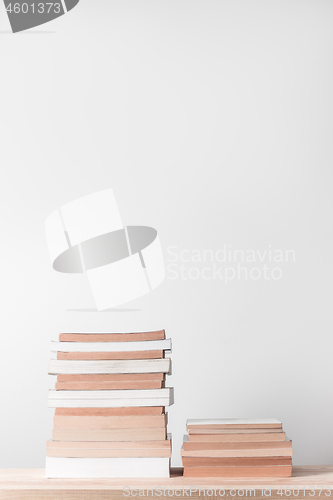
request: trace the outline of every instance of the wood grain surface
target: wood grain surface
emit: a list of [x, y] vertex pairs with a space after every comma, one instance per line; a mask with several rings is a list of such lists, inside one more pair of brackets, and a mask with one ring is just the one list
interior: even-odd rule
[[[255, 490], [255, 496], [252, 492], [252, 497], [261, 498], [268, 498], [262, 494], [262, 488], [271, 490], [270, 500], [286, 500], [288, 495], [278, 495], [279, 488], [300, 488], [299, 498], [322, 498], [326, 499], [333, 495], [325, 495], [328, 491], [321, 488], [329, 487], [333, 488], [333, 465], [325, 466], [293, 466], [292, 478], [239, 479], [215, 478], [183, 478], [182, 468], [173, 468], [169, 479], [111, 479], [105, 480], [45, 479], [44, 469], [6, 469], [0, 471], [0, 500], [15, 500], [109, 500], [122, 500], [126, 499], [123, 488], [127, 487], [137, 489], [137, 497], [140, 490], [159, 488], [166, 488], [166, 495], [160, 498], [169, 497], [168, 490], [177, 490], [179, 498], [190, 497], [188, 489], [192, 488], [191, 498], [221, 498], [218, 493], [220, 489], [225, 489], [226, 495], [238, 500], [245, 497], [245, 493], [238, 495], [237, 490], [241, 493], [246, 489]], [[217, 495], [209, 493], [205, 495], [206, 491], [216, 489]], [[236, 494], [230, 495], [231, 490], [236, 490]], [[147, 498], [153, 496], [151, 490]], [[296, 494], [289, 497], [295, 500]], [[131, 500], [134, 496], [128, 496]]]

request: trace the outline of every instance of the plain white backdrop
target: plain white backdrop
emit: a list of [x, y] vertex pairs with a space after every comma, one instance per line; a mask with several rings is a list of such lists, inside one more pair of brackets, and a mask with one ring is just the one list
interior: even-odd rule
[[[47, 374], [50, 341], [61, 331], [114, 331], [164, 328], [173, 341], [173, 375], [168, 382], [175, 387], [175, 405], [170, 409], [169, 428], [174, 437], [173, 464], [180, 464], [180, 448], [187, 418], [245, 417], [275, 417], [281, 419], [288, 436], [293, 439], [295, 464], [333, 464], [332, 337], [332, 219], [333, 3], [329, 0], [81, 0], [78, 6], [60, 19], [27, 33], [12, 35], [4, 8], [0, 5], [0, 90], [1, 230], [0, 467], [44, 467], [45, 441], [51, 437], [53, 411], [47, 409], [47, 389], [53, 385]], [[164, 283], [151, 293], [116, 310], [97, 313], [85, 277], [62, 275], [51, 269], [43, 228], [46, 217], [65, 202], [107, 187], [112, 187], [125, 224], [150, 225], [158, 230], [166, 260], [170, 254], [168, 247], [177, 247], [177, 251], [217, 251], [225, 246], [244, 250], [293, 249], [295, 260], [281, 264], [282, 279], [234, 279], [226, 284], [223, 279], [170, 279], [170, 273]], [[188, 263], [184, 266], [202, 268], [203, 263]]]

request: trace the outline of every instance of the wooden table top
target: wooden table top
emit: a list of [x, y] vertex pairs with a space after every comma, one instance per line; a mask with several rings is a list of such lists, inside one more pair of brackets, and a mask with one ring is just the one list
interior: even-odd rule
[[44, 469], [6, 469], [0, 470], [0, 500], [127, 500], [134, 500], [138, 497], [166, 500], [166, 497], [191, 498], [195, 500], [228, 500], [243, 500], [249, 496], [259, 500], [309, 500], [317, 499], [322, 500], [328, 500], [333, 494], [333, 465], [319, 465], [315, 466], [294, 466], [292, 477], [288, 478], [260, 479], [192, 478], [184, 478], [182, 468], [171, 468], [171, 478], [165, 479], [46, 479]]
[[81, 490], [84, 489], [102, 489], [123, 490], [123, 486], [129, 486], [135, 488], [154, 488], [158, 486], [169, 488], [189, 488], [197, 486], [212, 487], [225, 487], [226, 489], [241, 488], [261, 488], [266, 486], [274, 489], [278, 489], [282, 486], [298, 486], [303, 488], [331, 486], [333, 490], [333, 465], [318, 466], [293, 466], [293, 472], [292, 477], [288, 478], [239, 479], [213, 478], [184, 478], [182, 475], [182, 468], [171, 468], [171, 478], [164, 479], [67, 479], [46, 479], [44, 469], [6, 469], [0, 470], [0, 490], [13, 489], [62, 489], [64, 488]]

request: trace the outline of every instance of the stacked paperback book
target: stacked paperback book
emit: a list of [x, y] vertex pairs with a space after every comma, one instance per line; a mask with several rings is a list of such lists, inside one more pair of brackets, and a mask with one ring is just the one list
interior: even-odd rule
[[216, 420], [187, 420], [187, 427], [188, 435], [185, 435], [181, 454], [184, 468], [184, 477], [228, 477], [232, 478], [267, 477], [291, 477], [292, 465], [292, 442], [286, 438], [281, 422], [275, 419], [218, 419]]
[[165, 388], [165, 376], [171, 372], [171, 360], [164, 354], [171, 351], [171, 340], [165, 338], [165, 331], [122, 333], [64, 333], [59, 335], [59, 342], [52, 342], [49, 374], [58, 376], [54, 389], [49, 391], [48, 406], [55, 409], [52, 440], [47, 443], [46, 477], [54, 478], [170, 477], [171, 438], [167, 433], [167, 415], [164, 409], [173, 404], [173, 388]]

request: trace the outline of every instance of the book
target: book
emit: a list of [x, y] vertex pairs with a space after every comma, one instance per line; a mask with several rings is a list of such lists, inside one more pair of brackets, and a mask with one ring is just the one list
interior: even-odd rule
[[288, 465], [292, 465], [292, 457], [183, 457], [183, 463], [184, 467], [193, 466], [209, 466], [213, 467], [218, 466], [261, 466]]
[[119, 429], [126, 428], [124, 429], [147, 428], [159, 428], [157, 427], [165, 428], [168, 421], [167, 414], [162, 415], [122, 416], [63, 416], [55, 415], [53, 419], [53, 428], [74, 429]]
[[169, 398], [173, 393], [173, 388], [164, 388], [160, 389], [129, 390], [118, 390], [96, 391], [57, 391], [50, 388], [48, 395], [48, 400], [67, 399], [73, 400], [78, 399], [94, 399], [98, 400], [103, 399], [140, 399]]
[[235, 433], [219, 434], [199, 434], [189, 435], [189, 442], [197, 443], [201, 442], [205, 443], [224, 442], [266, 442], [281, 441], [285, 441], [286, 435], [283, 431], [278, 433], [253, 433], [239, 434]]
[[106, 458], [117, 457], [121, 458], [140, 457], [162, 457], [171, 458], [171, 449], [163, 448], [140, 448], [118, 449], [103, 448], [99, 449], [94, 448], [90, 449], [84, 448], [73, 448], [70, 447], [66, 448], [47, 448], [47, 456], [52, 457], [59, 457], [78, 458], [82, 457], [99, 458]]
[[134, 442], [126, 441], [122, 442], [106, 441], [99, 441], [95, 442], [91, 441], [81, 441], [83, 442], [75, 441], [71, 442], [65, 441], [47, 441], [47, 448], [66, 448], [103, 449], [110, 449], [114, 450], [129, 449], [152, 449], [161, 448], [171, 450], [171, 434], [167, 434], [167, 439], [159, 441], [132, 441]]
[[114, 352], [51, 352], [51, 359], [66, 360], [123, 360], [130, 359], [128, 360], [143, 359], [158, 359], [164, 357], [164, 353], [163, 349], [158, 351], [136, 351]]
[[130, 407], [163, 406], [171, 406], [174, 402], [173, 396], [171, 397], [131, 399], [106, 399], [108, 398], [102, 399], [54, 399], [48, 400], [48, 408], [84, 408], [88, 407], [105, 408], [114, 408], [127, 406]]
[[81, 407], [93, 407], [102, 408], [123, 407], [127, 406], [132, 407], [157, 406], [171, 406], [174, 401], [174, 397], [173, 388], [163, 388], [159, 389], [127, 390], [83, 391], [69, 391], [49, 390], [48, 399], [48, 406], [53, 408], [62, 407], [70, 407], [74, 408]]
[[262, 428], [246, 429], [235, 429], [234, 427], [230, 429], [226, 428], [217, 428], [198, 427], [192, 428], [187, 429], [188, 435], [209, 435], [236, 434], [256, 434], [263, 433], [276, 434], [284, 432], [282, 428], [266, 428], [260, 429]]
[[156, 380], [165, 381], [165, 373], [135, 373], [137, 374], [129, 373], [123, 374], [115, 373], [112, 374], [57, 374], [57, 382], [91, 382], [95, 381], [102, 382], [106, 381], [110, 382], [115, 381], [137, 381]]
[[73, 429], [53, 428], [52, 435], [52, 439], [55, 441], [140, 441], [144, 440], [151, 441], [160, 441], [166, 439], [166, 428], [160, 428], [114, 429], [106, 429], [102, 428], [98, 429]]
[[188, 456], [197, 457], [265, 457], [292, 456], [292, 441], [284, 441], [282, 442], [255, 442], [213, 443], [196, 443], [184, 442], [181, 451], [182, 457]]
[[85, 342], [51, 341], [51, 352], [115, 352], [138, 351], [151, 351], [166, 350], [170, 351], [172, 346], [171, 343], [171, 339], [165, 339], [163, 340], [140, 341], [126, 342], [112, 342], [108, 341], [98, 342]]
[[165, 413], [165, 408], [162, 406], [152, 406], [150, 407], [119, 407], [115, 408], [99, 407], [79, 407], [81, 408], [73, 407], [57, 407], [55, 410], [55, 415], [68, 416], [120, 416], [153, 415], [159, 415]]
[[186, 450], [204, 450], [225, 449], [256, 448], [269, 448], [271, 444], [275, 447], [286, 448], [292, 448], [292, 441], [286, 437], [286, 441], [268, 442], [206, 442], [190, 442], [187, 435], [184, 435], [183, 442], [183, 448]]
[[208, 477], [245, 478], [250, 478], [254, 477], [258, 478], [269, 477], [291, 477], [292, 467], [291, 465], [278, 465], [276, 466], [269, 466], [253, 467], [249, 466], [239, 467], [234, 467], [230, 466], [224, 467], [184, 467], [184, 477], [193, 477], [197, 478]]
[[75, 390], [79, 391], [84, 390], [101, 390], [142, 389], [155, 389], [163, 387], [164, 382], [156, 380], [145, 380], [143, 381], [128, 381], [124, 382], [120, 381], [102, 382], [56, 382], [55, 387], [56, 390]]
[[144, 332], [122, 333], [103, 333], [99, 332], [97, 333], [63, 333], [59, 334], [59, 341], [66, 342], [125, 342], [142, 341], [165, 340], [165, 330], [158, 330], [160, 331]]
[[96, 374], [127, 373], [170, 373], [171, 369], [171, 362], [170, 358], [165, 358], [161, 359], [133, 360], [109, 360], [105, 361], [91, 360], [85, 360], [81, 361], [77, 360], [55, 360], [51, 359], [49, 363], [49, 374], [57, 375], [58, 374]]
[[230, 428], [238, 429], [273, 428], [282, 428], [282, 424], [279, 420], [272, 418], [259, 418], [255, 419], [195, 419], [187, 420], [187, 429], [202, 428]]
[[45, 470], [47, 478], [135, 478], [143, 477], [158, 478], [169, 477], [170, 465], [170, 458], [158, 457], [148, 458], [144, 457], [126, 458], [119, 457], [113, 458], [80, 458], [52, 457], [46, 456], [46, 468]]

